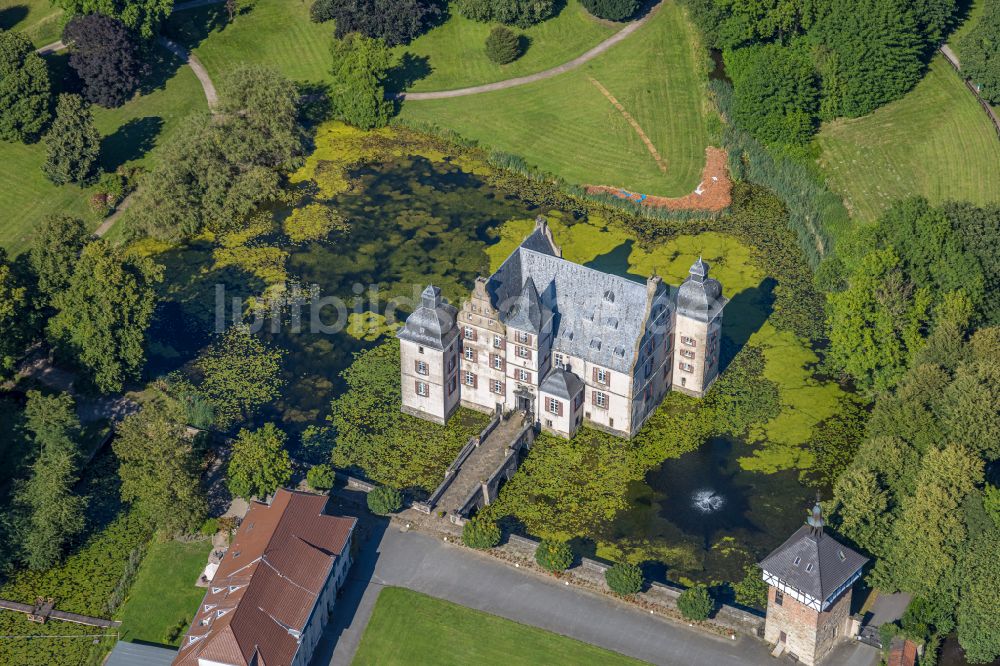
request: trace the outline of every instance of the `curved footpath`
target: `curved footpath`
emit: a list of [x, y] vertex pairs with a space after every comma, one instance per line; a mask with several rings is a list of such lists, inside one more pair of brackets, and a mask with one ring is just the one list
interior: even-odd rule
[[444, 91], [408, 93], [402, 92], [389, 95], [395, 99], [416, 101], [453, 98], [507, 89], [551, 78], [574, 69], [597, 57], [625, 39], [645, 24], [659, 9], [663, 2], [659, 2], [640, 19], [629, 24], [607, 39], [578, 57], [561, 65], [533, 74], [483, 85]]

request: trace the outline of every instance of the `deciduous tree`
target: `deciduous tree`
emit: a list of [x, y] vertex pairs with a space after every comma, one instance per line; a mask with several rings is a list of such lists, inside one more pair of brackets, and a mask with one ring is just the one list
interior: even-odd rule
[[606, 20], [621, 21], [632, 17], [638, 9], [639, 5], [638, 0], [582, 0], [582, 4], [592, 15]]
[[100, 149], [101, 137], [94, 124], [90, 109], [79, 96], [71, 94], [61, 94], [58, 99], [55, 119], [45, 137], [46, 160], [41, 168], [49, 180], [58, 185], [74, 182], [88, 183], [95, 176]]
[[1000, 605], [1000, 586], [996, 585], [1000, 577], [1000, 528], [982, 533], [970, 543], [962, 565], [962, 579], [961, 597], [958, 608], [958, 638], [969, 663], [991, 663], [1000, 656], [1000, 626], [995, 615]]
[[141, 58], [139, 45], [133, 34], [120, 20], [98, 14], [75, 16], [66, 26], [63, 33], [63, 41], [70, 45], [70, 65], [84, 83], [83, 95], [90, 102], [108, 108], [118, 107], [128, 100], [138, 88], [145, 66]]
[[267, 423], [262, 428], [255, 430], [242, 429], [235, 440], [227, 470], [228, 484], [233, 495], [248, 499], [254, 497], [262, 498], [273, 493], [290, 481], [292, 472], [290, 458], [284, 447], [287, 436], [272, 423]]
[[56, 214], [45, 218], [37, 228], [33, 237], [30, 252], [30, 262], [37, 277], [39, 290], [50, 300], [58, 293], [68, 288], [73, 271], [84, 247], [90, 235], [83, 221], [68, 215]]
[[333, 43], [333, 73], [334, 81], [331, 86], [330, 97], [335, 112], [347, 122], [362, 129], [370, 129], [383, 126], [387, 123], [393, 108], [392, 103], [385, 99], [384, 83], [387, 74], [394, 61], [391, 51], [383, 41], [356, 34], [351, 34]]
[[455, 7], [460, 14], [475, 21], [490, 23], [495, 22], [517, 25], [518, 27], [525, 28], [538, 23], [550, 17], [555, 13], [555, 0], [456, 0]]
[[141, 511], [154, 527], [171, 535], [193, 533], [203, 522], [206, 512], [206, 500], [200, 484], [201, 462], [192, 437], [186, 430], [184, 406], [162, 394], [144, 404], [140, 411], [125, 418], [119, 425], [112, 445], [119, 462], [122, 498]]
[[39, 136], [51, 117], [50, 111], [51, 87], [46, 63], [35, 51], [33, 44], [24, 33], [17, 31], [0, 31], [0, 139], [8, 141], [32, 142]]
[[962, 36], [957, 45], [961, 53], [962, 69], [980, 89], [980, 94], [994, 104], [1000, 104], [1000, 47], [1000, 3], [993, 1], [983, 3], [983, 13], [972, 30]]
[[16, 361], [24, 350], [35, 330], [35, 318], [29, 292], [30, 284], [17, 266], [8, 261], [6, 251], [0, 247], [0, 331], [4, 331], [0, 338], [0, 377], [6, 377], [14, 368]]
[[336, 37], [342, 39], [351, 33], [359, 33], [368, 37], [384, 40], [389, 46], [407, 44], [433, 24], [441, 16], [441, 5], [433, 0], [315, 0], [311, 8], [312, 21], [321, 22], [332, 20], [336, 21]]
[[49, 321], [49, 335], [61, 353], [70, 357], [84, 370], [97, 388], [106, 392], [120, 391], [127, 380], [137, 377], [145, 359], [145, 338], [156, 303], [155, 284], [162, 279], [162, 268], [149, 259], [102, 240], [96, 240], [85, 247], [66, 290], [56, 295], [53, 302], [58, 312]]
[[78, 477], [78, 469], [80, 425], [75, 412], [74, 402], [68, 395], [44, 396], [36, 391], [30, 391], [25, 412], [28, 428], [39, 451], [32, 467], [30, 478], [17, 485], [14, 499], [20, 545], [26, 562], [32, 569], [46, 569], [56, 564], [61, 558], [67, 544], [82, 531], [85, 522], [83, 511], [86, 500], [72, 492]]
[[150, 39], [158, 33], [160, 25], [170, 14], [173, 9], [174, 0], [54, 0], [55, 4], [60, 6], [72, 15], [88, 15], [97, 14], [121, 20], [125, 25], [145, 39]]

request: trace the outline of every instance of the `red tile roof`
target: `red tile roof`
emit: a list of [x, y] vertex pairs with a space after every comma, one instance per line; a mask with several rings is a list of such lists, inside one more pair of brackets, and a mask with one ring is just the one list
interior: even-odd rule
[[174, 666], [194, 666], [202, 659], [241, 666], [247, 666], [254, 661], [265, 666], [289, 665], [298, 649], [297, 633], [303, 630], [337, 558], [345, 549], [356, 522], [354, 518], [330, 516], [323, 513], [328, 498], [281, 489], [270, 504], [254, 502], [223, 559], [183, 641]]

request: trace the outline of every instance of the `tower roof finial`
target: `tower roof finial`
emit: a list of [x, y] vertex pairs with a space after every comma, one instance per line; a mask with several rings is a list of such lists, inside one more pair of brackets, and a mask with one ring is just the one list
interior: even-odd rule
[[823, 529], [825, 522], [822, 516], [821, 496], [819, 491], [817, 491], [816, 498], [816, 502], [812, 509], [811, 515], [807, 520], [807, 524], [809, 524], [811, 528], [811, 535], [815, 537], [817, 540], [822, 537]]

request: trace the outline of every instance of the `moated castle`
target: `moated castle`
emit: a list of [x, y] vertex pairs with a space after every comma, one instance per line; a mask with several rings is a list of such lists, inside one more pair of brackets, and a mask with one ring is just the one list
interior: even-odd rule
[[718, 376], [723, 308], [726, 303], [719, 281], [709, 277], [709, 265], [699, 258], [680, 288], [670, 287], [654, 274], [644, 284], [566, 261], [543, 218], [537, 219], [535, 229], [489, 278], [478, 277], [472, 294], [460, 310], [442, 301], [440, 289], [431, 285], [423, 291], [421, 305], [398, 331], [401, 347], [402, 411], [443, 424], [460, 404], [481, 411], [522, 411], [533, 416], [544, 431], [571, 438], [583, 423], [622, 437], [633, 437], [671, 388], [701, 398]]

